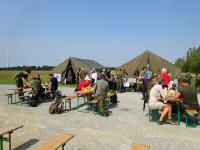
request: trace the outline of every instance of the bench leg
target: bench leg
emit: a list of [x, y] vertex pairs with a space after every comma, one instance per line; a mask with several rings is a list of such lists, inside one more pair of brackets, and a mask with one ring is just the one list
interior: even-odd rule
[[180, 111], [180, 104], [178, 104], [178, 125], [180, 125], [181, 114], [180, 113], [181, 109]]

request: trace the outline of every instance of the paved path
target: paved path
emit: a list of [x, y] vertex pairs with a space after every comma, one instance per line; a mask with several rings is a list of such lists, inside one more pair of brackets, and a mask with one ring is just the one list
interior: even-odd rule
[[[40, 145], [46, 143], [60, 134], [66, 132], [74, 133], [75, 137], [66, 145], [67, 150], [129, 150], [132, 143], [147, 144], [151, 146], [151, 150], [200, 150], [200, 127], [194, 128], [186, 128], [184, 123], [182, 122], [180, 126], [170, 125], [166, 124], [162, 126], [159, 126], [155, 123], [149, 123], [148, 119], [145, 115], [147, 111], [143, 112], [142, 109], [143, 101], [140, 99], [142, 94], [133, 92], [123, 93], [118, 95], [119, 101], [118, 106], [111, 109], [112, 113], [110, 117], [106, 118], [90, 113], [77, 112], [76, 110], [57, 115], [49, 115], [48, 110], [50, 103], [44, 103], [35, 108], [7, 104], [7, 99], [4, 95], [7, 91], [7, 89], [13, 87], [9, 85], [0, 85], [0, 125], [15, 123], [19, 123], [25, 126], [18, 131], [14, 132], [12, 141], [13, 147], [16, 150], [34, 149]], [[72, 95], [74, 89], [66, 88], [60, 88], [65, 95]], [[76, 106], [76, 103], [72, 103], [72, 106]], [[84, 109], [85, 107], [80, 108]]]

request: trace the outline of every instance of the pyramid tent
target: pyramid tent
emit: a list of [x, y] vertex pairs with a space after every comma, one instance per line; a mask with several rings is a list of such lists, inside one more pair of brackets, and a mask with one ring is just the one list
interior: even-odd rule
[[119, 67], [119, 68], [123, 70], [125, 69], [129, 76], [130, 77], [132, 77], [136, 68], [139, 68], [140, 71], [143, 67], [150, 67], [150, 70], [157, 73], [158, 69], [167, 68], [172, 75], [175, 76], [180, 76], [181, 74], [181, 70], [175, 66], [175, 65], [164, 59], [158, 56], [150, 51], [146, 51], [137, 57], [133, 59]]
[[97, 62], [93, 60], [86, 59], [82, 59], [73, 57], [70, 57], [64, 61], [54, 68], [53, 67], [52, 73], [57, 74], [61, 74], [61, 81], [64, 82], [65, 78], [69, 78], [68, 77], [69, 72], [71, 72], [70, 74], [72, 75], [72, 79], [73, 83], [75, 83], [76, 73], [78, 70], [78, 68], [80, 68], [84, 67], [88, 69], [94, 69], [92, 68], [99, 69], [104, 67], [104, 66]]

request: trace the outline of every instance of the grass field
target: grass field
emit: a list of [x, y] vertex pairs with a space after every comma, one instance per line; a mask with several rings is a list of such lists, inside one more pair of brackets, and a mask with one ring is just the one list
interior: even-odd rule
[[[0, 71], [0, 84], [15, 84], [16, 81], [15, 81], [13, 77], [18, 73], [21, 71]], [[49, 82], [49, 79], [48, 74], [52, 72], [50, 71], [32, 71], [30, 77], [29, 76], [30, 80], [33, 76], [35, 76], [36, 73], [39, 73], [41, 78], [42, 82]], [[76, 87], [76, 85], [67, 85], [61, 84], [58, 86], [71, 87]]]
[[[0, 84], [15, 84], [15, 81], [13, 77], [18, 73], [21, 71], [0, 71]], [[31, 75], [30, 76], [31, 79], [36, 73], [39, 73], [42, 81], [44, 82], [48, 82], [49, 80], [48, 73], [49, 75], [50, 71], [32, 71]]]

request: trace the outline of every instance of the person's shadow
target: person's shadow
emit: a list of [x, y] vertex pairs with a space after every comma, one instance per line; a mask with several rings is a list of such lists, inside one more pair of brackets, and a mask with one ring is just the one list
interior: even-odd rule
[[14, 150], [25, 150], [29, 148], [39, 142], [41, 140], [35, 139], [31, 139], [29, 140], [23, 144], [13, 149]]

